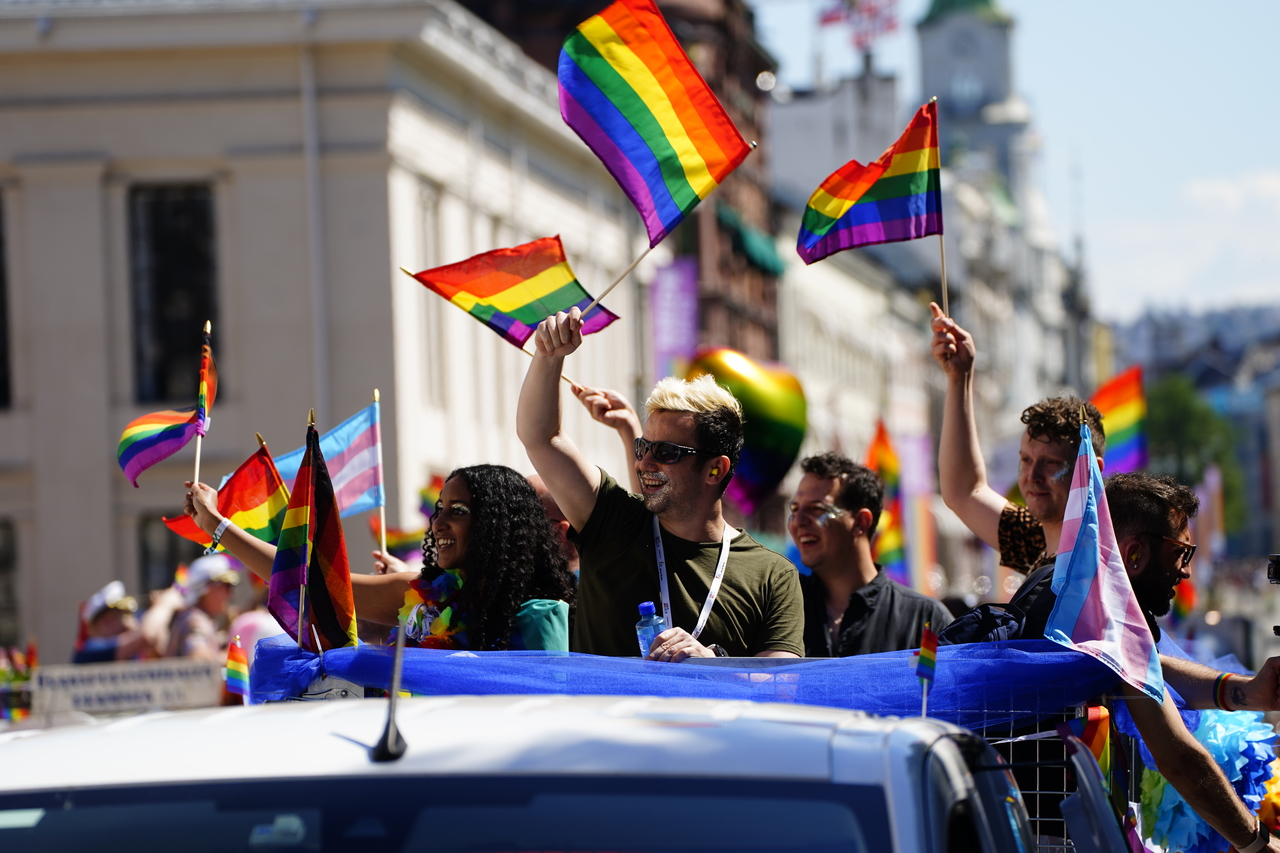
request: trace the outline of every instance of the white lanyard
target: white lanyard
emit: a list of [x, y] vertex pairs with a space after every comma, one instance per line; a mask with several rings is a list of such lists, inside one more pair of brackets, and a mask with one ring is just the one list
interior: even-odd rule
[[[713, 580], [691, 636], [696, 640], [705, 627], [723, 578], [730, 549], [731, 529], [729, 525], [725, 524], [720, 552]], [[660, 581], [661, 599], [664, 620], [668, 628], [675, 627], [672, 618], [665, 555], [658, 516], [653, 515], [653, 532], [655, 543], [656, 558]]]

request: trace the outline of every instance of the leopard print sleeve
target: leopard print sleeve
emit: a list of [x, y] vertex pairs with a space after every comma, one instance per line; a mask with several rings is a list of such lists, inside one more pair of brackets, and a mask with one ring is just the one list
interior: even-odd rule
[[1046, 558], [1046, 542], [1042, 526], [1025, 507], [1008, 502], [1002, 512], [998, 527], [998, 541], [1001, 564], [1025, 574], [1032, 570]]

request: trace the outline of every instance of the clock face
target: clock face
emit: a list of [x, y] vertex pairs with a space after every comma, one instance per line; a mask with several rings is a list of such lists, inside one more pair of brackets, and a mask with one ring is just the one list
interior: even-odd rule
[[950, 82], [950, 95], [957, 105], [963, 107], [971, 107], [981, 102], [984, 87], [981, 79], [974, 71], [967, 69], [960, 69], [952, 74]]

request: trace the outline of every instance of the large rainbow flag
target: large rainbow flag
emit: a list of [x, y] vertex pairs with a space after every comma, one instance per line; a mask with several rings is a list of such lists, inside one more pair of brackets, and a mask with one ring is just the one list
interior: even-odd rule
[[1107, 474], [1133, 472], [1146, 468], [1148, 461], [1145, 421], [1147, 410], [1144, 392], [1142, 366], [1135, 365], [1112, 378], [1097, 389], [1091, 400], [1101, 413], [1107, 438], [1105, 461]]
[[[567, 261], [560, 238], [556, 236], [537, 240], [514, 248], [493, 250], [457, 263], [412, 274], [417, 280], [488, 326], [509, 342], [521, 349], [542, 319], [576, 306], [584, 310], [593, 300], [577, 280]], [[599, 331], [619, 318], [602, 305], [598, 305], [586, 315], [582, 333], [587, 334]]]
[[[302, 633], [302, 645], [313, 651], [357, 645], [356, 619], [347, 552], [333, 488], [320, 446], [319, 435], [313, 426], [309, 426], [304, 457], [292, 490], [269, 582], [268, 609], [290, 636], [296, 639]], [[318, 631], [321, 649], [316, 649], [310, 628], [313, 624]]]
[[1080, 448], [1074, 469], [1051, 586], [1057, 597], [1044, 632], [1046, 639], [1095, 657], [1114, 671], [1129, 684], [1160, 703], [1164, 694], [1161, 665], [1154, 638], [1132, 589], [1115, 536], [1099, 465], [1092, 449], [1089, 425], [1082, 423]]
[[861, 246], [909, 240], [943, 232], [938, 135], [937, 105], [932, 100], [918, 110], [899, 139], [874, 162], [866, 166], [852, 160], [827, 178], [811, 196], [803, 217], [796, 251], [808, 265], [837, 252]]
[[[241, 529], [260, 540], [274, 544], [278, 541], [289, 499], [289, 492], [265, 444], [230, 475], [219, 488], [217, 504], [219, 513]], [[166, 526], [180, 536], [208, 547], [212, 544], [212, 537], [197, 526], [191, 518], [185, 515], [163, 519]]]
[[900, 464], [883, 421], [878, 421], [875, 435], [868, 449], [865, 463], [867, 467], [877, 472], [884, 485], [884, 497], [882, 509], [872, 550], [875, 561], [882, 566], [890, 578], [908, 587], [912, 586], [906, 555], [903, 522], [903, 502], [900, 484]]
[[558, 77], [562, 117], [606, 166], [641, 215], [654, 247], [749, 154], [751, 150], [682, 48], [652, 0], [619, 0], [585, 21], [566, 38], [559, 58]]
[[118, 448], [118, 461], [125, 475], [136, 489], [138, 485], [137, 478], [141, 472], [174, 454], [198, 435], [206, 435], [217, 388], [217, 372], [211, 349], [210, 334], [207, 324], [203, 335], [199, 375], [198, 398], [195, 406], [179, 410], [167, 410], [146, 414], [129, 423], [122, 434]]

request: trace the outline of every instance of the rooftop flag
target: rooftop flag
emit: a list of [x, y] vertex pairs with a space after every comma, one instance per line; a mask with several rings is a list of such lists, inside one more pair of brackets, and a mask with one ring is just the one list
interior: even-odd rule
[[[289, 499], [289, 492], [265, 444], [264, 444], [225, 480], [218, 490], [217, 504], [219, 513], [241, 529], [260, 540], [274, 544], [278, 541]], [[176, 534], [207, 547], [212, 544], [212, 537], [198, 527], [189, 516], [180, 515], [173, 518], [163, 518], [165, 525]]]
[[309, 425], [303, 459], [294, 483], [270, 578], [268, 609], [290, 636], [312, 651], [317, 651], [308, 626], [315, 625], [323, 649], [357, 645], [356, 620], [347, 551], [334, 493], [316, 429]]
[[1107, 437], [1106, 464], [1107, 473], [1128, 473], [1144, 469], [1148, 464], [1147, 442], [1145, 424], [1147, 409], [1143, 387], [1143, 374], [1141, 365], [1135, 365], [1112, 378], [1097, 389], [1091, 400], [1101, 413]]
[[938, 140], [937, 104], [932, 100], [918, 110], [899, 139], [874, 162], [866, 166], [852, 160], [827, 178], [811, 196], [803, 216], [797, 251], [807, 265], [842, 250], [868, 245], [902, 241], [943, 233]]
[[[378, 445], [380, 441], [380, 402], [375, 402], [319, 437], [319, 447], [326, 460], [339, 512], [343, 518], [385, 504], [385, 493], [378, 461]], [[307, 450], [305, 446], [275, 459], [275, 465], [284, 481], [291, 482], [296, 478]]]
[[908, 587], [912, 587], [909, 566], [906, 557], [903, 518], [903, 500], [901, 492], [899, 460], [890, 440], [886, 427], [882, 420], [877, 422], [876, 432], [868, 451], [865, 464], [869, 468], [877, 472], [884, 485], [884, 500], [872, 551], [874, 560], [885, 569], [890, 578]]
[[750, 153], [750, 149], [718, 100], [685, 53], [652, 0], [619, 0], [585, 21], [566, 38], [559, 58], [558, 77], [562, 117], [604, 164], [637, 209], [647, 229], [651, 247], [656, 245]]
[[122, 434], [118, 447], [118, 461], [125, 475], [136, 489], [138, 485], [137, 479], [141, 472], [174, 454], [198, 435], [206, 436], [217, 388], [217, 372], [211, 349], [210, 332], [204, 331], [202, 341], [197, 402], [195, 406], [177, 410], [167, 410], [146, 414], [129, 423]]
[[[484, 323], [513, 345], [522, 348], [542, 320], [558, 312], [565, 312], [575, 306], [585, 310], [593, 300], [577, 280], [567, 261], [560, 238], [556, 236], [537, 240], [514, 248], [489, 251], [458, 263], [410, 274], [418, 281]], [[598, 305], [586, 315], [582, 333], [589, 334], [599, 331], [619, 318], [602, 305]]]
[[1120, 555], [1111, 519], [1099, 466], [1093, 452], [1088, 421], [1081, 424], [1081, 444], [1073, 473], [1051, 587], [1057, 598], [1045, 629], [1046, 638], [1099, 659], [1132, 686], [1159, 702], [1164, 694], [1162, 672], [1155, 642], [1134, 593]]
[[240, 638], [237, 634], [228, 647], [226, 665], [224, 669], [227, 692], [245, 696], [249, 695], [249, 668], [246, 655], [239, 643]]

